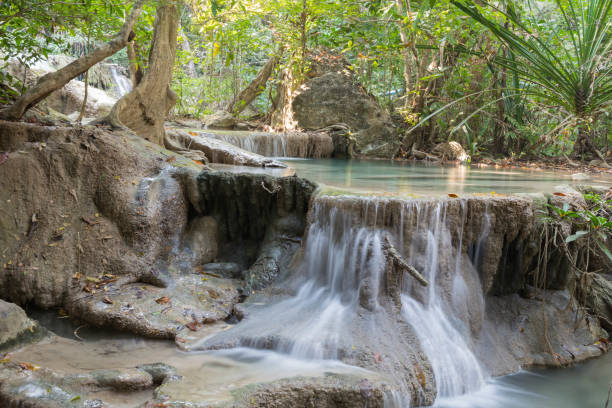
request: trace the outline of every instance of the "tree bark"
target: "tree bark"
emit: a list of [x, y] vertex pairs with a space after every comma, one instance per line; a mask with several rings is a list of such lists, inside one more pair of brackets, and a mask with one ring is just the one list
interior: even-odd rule
[[272, 56], [260, 70], [256, 76], [240, 93], [237, 98], [233, 100], [227, 107], [227, 111], [236, 117], [240, 113], [258, 96], [265, 90], [265, 86], [273, 71], [278, 61], [278, 56]]
[[281, 76], [277, 88], [277, 93], [274, 105], [274, 110], [271, 114], [270, 119], [270, 125], [276, 129], [285, 131], [295, 129], [295, 122], [293, 118], [292, 106], [293, 96], [292, 87], [293, 89], [293, 77], [289, 68], [284, 68], [281, 72]]
[[178, 23], [178, 10], [174, 2], [165, 1], [157, 9], [153, 38], [149, 55], [149, 68], [144, 75], [140, 83], [114, 105], [108, 116], [99, 121], [118, 128], [127, 127], [140, 136], [154, 143], [163, 145], [165, 136], [164, 123], [166, 116], [176, 101], [176, 95], [170, 87], [177, 45]]
[[61, 88], [74, 78], [86, 72], [89, 68], [108, 57], [114, 54], [126, 46], [131, 32], [142, 10], [145, 0], [135, 0], [131, 11], [119, 32], [108, 42], [95, 49], [91, 52], [56, 71], [45, 75], [39, 79], [37, 83], [26, 91], [18, 98], [14, 104], [0, 111], [0, 119], [16, 121], [20, 119], [26, 111], [35, 105], [56, 90]]
[[139, 63], [139, 59], [134, 42], [134, 40], [129, 41], [126, 47], [128, 59], [130, 78], [132, 84], [132, 88], [135, 88], [139, 84], [142, 79], [143, 74]]

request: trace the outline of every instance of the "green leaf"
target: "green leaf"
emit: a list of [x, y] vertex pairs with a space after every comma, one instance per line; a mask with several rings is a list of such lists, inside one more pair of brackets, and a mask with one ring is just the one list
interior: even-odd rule
[[574, 241], [578, 239], [587, 235], [590, 232], [583, 230], [580, 231], [575, 232], [577, 233], [571, 235], [566, 238], [566, 243], [569, 243]]
[[596, 240], [597, 243], [600, 248], [606, 255], [611, 262], [612, 260], [612, 254], [601, 240]]

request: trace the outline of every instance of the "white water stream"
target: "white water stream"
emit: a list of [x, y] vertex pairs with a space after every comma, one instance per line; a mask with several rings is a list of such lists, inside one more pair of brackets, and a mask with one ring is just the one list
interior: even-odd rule
[[[294, 296], [276, 303], [256, 307], [246, 320], [228, 332], [240, 339], [240, 346], [261, 349], [271, 349], [295, 358], [310, 359], [344, 359], [354, 350], [364, 347], [379, 353], [383, 358], [403, 365], [408, 358], [404, 354], [414, 339], [402, 339], [402, 325], [409, 324], [434, 372], [436, 396], [443, 399], [477, 391], [484, 386], [488, 377], [472, 350], [473, 343], [484, 318], [484, 301], [477, 272], [469, 258], [461, 253], [466, 211], [462, 202], [459, 231], [452, 231], [446, 216], [448, 201], [405, 201], [400, 204], [400, 213], [390, 225], [388, 221], [397, 209], [397, 200], [392, 207], [384, 198], [358, 199], [343, 197], [317, 197], [311, 210], [303, 257], [296, 268], [294, 281], [290, 284], [296, 291]], [[431, 284], [423, 289], [407, 274], [401, 292], [401, 316], [393, 316], [389, 308], [385, 278], [387, 264], [385, 236], [390, 237], [408, 264], [418, 265], [423, 275]], [[403, 380], [404, 373], [391, 371], [399, 384], [399, 391], [389, 396], [387, 405], [407, 407], [415, 385]], [[488, 223], [486, 219], [477, 235], [482, 243], [488, 232]], [[355, 206], [362, 206], [361, 211], [355, 211]]]

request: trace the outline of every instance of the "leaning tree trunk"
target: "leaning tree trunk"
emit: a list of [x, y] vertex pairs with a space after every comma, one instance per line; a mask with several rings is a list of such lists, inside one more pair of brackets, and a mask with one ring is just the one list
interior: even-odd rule
[[56, 90], [61, 88], [73, 79], [89, 70], [89, 68], [108, 57], [114, 54], [126, 46], [130, 38], [130, 34], [142, 10], [145, 0], [136, 0], [130, 13], [119, 32], [108, 42], [98, 47], [91, 52], [56, 71], [45, 75], [40, 78], [35, 85], [30, 88], [19, 97], [14, 104], [5, 109], [0, 112], [0, 119], [18, 121], [24, 114], [28, 110]]
[[152, 142], [163, 145], [165, 136], [164, 123], [166, 116], [176, 101], [176, 95], [170, 87], [177, 45], [178, 21], [178, 12], [177, 7], [171, 0], [163, 3], [157, 8], [157, 13], [149, 58], [149, 68], [144, 75], [140, 83], [114, 105], [107, 117], [100, 120], [116, 127], [127, 127], [140, 136]]
[[249, 84], [246, 88], [242, 90], [238, 96], [227, 106], [227, 111], [236, 117], [240, 113], [258, 96], [265, 90], [265, 86], [275, 67], [278, 61], [278, 57], [274, 54], [261, 69], [253, 80]]

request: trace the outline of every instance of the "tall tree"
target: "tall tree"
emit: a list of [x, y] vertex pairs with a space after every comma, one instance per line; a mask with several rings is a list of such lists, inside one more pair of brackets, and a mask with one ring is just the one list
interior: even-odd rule
[[164, 0], [158, 5], [149, 57], [148, 68], [139, 84], [133, 88], [131, 92], [123, 96], [113, 107], [107, 117], [102, 120], [107, 122], [116, 127], [126, 126], [140, 136], [155, 143], [163, 145], [165, 135], [164, 122], [168, 113], [176, 101], [176, 95], [170, 87], [177, 46], [178, 25], [179, 21], [176, 1], [170, 0]]

